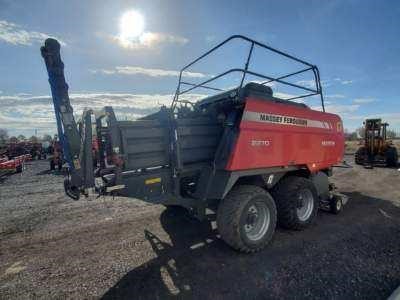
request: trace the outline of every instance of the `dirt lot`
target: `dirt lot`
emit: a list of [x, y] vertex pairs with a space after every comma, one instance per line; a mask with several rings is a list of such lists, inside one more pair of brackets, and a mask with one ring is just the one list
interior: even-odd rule
[[214, 222], [199, 223], [182, 213], [173, 215], [161, 206], [152, 206], [140, 201], [120, 198], [101, 198], [74, 202], [62, 194], [62, 175], [46, 172], [47, 162], [32, 162], [22, 175], [13, 175], [0, 184], [0, 298], [69, 298], [73, 299], [94, 298], [160, 299], [173, 298], [218, 299], [252, 299], [256, 298], [287, 299], [311, 298], [316, 299], [385, 299], [400, 283], [400, 172], [395, 169], [380, 169], [366, 170], [357, 166], [351, 169], [337, 169], [333, 181], [352, 198], [344, 212], [338, 216], [321, 212], [314, 226], [302, 232], [296, 232], [279, 229], [271, 245], [262, 252], [252, 255], [239, 254], [228, 247], [218, 238]]

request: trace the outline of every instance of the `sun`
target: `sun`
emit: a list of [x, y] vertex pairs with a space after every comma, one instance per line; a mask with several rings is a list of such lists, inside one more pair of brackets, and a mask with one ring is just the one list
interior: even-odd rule
[[144, 18], [140, 13], [134, 10], [130, 10], [132, 11], [128, 11], [123, 14], [120, 20], [120, 33], [119, 35], [122, 40], [129, 41], [140, 37], [144, 30], [145, 25]]

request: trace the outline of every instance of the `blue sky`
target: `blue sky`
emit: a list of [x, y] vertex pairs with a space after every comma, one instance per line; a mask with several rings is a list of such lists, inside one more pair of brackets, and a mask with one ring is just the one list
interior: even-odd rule
[[[36, 129], [39, 135], [49, 132], [55, 132], [54, 120], [46, 74], [39, 48], [47, 36], [57, 37], [63, 42], [62, 52], [73, 105], [77, 113], [87, 106], [114, 105], [122, 118], [135, 118], [154, 110], [160, 105], [170, 103], [177, 81], [177, 70], [215, 44], [233, 34], [243, 34], [318, 65], [321, 75], [328, 111], [338, 113], [344, 119], [345, 127], [351, 130], [360, 126], [365, 117], [380, 116], [391, 123], [391, 127], [400, 130], [400, 108], [398, 96], [400, 76], [400, 3], [396, 1], [181, 1], [24, 1], [0, 0], [0, 128], [6, 128], [12, 134], [32, 135]], [[219, 53], [188, 71], [187, 78], [198, 82], [233, 66], [242, 67], [244, 55], [249, 46], [234, 43], [223, 52]], [[120, 41], [120, 19], [124, 13], [133, 9], [144, 16], [144, 32], [138, 40]], [[290, 65], [276, 57], [256, 52], [251, 67], [255, 70], [274, 75], [291, 70], [298, 70], [298, 65]], [[218, 83], [223, 87], [234, 86], [236, 78], [232, 77]], [[199, 90], [188, 96], [195, 99], [205, 91]], [[276, 92], [291, 94], [291, 92], [274, 86]], [[296, 79], [306, 85], [309, 78]], [[311, 100], [309, 105], [317, 106], [318, 102]]]

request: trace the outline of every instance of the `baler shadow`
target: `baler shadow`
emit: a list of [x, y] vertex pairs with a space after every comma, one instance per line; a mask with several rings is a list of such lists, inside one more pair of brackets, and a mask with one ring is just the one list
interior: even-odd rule
[[[350, 254], [331, 247], [337, 243], [341, 248], [345, 240], [346, 246], [356, 251], [366, 243], [374, 246], [372, 254], [383, 245], [397, 243], [395, 222], [400, 223], [400, 209], [389, 201], [366, 196], [356, 192], [347, 194], [351, 199], [342, 214], [337, 216], [330, 213], [320, 213], [315, 225], [302, 232], [295, 232], [278, 228], [273, 243], [260, 253], [247, 255], [238, 253], [230, 248], [217, 237], [217, 233], [210, 221], [200, 222], [191, 218], [183, 211], [164, 210], [160, 218], [163, 229], [169, 234], [170, 242], [164, 241], [152, 232], [145, 230], [145, 236], [157, 257], [128, 272], [112, 287], [103, 295], [102, 299], [156, 299], [189, 298], [203, 299], [242, 298], [261, 296], [261, 298], [280, 298], [307, 297], [298, 289], [306, 284], [309, 294], [329, 297], [335, 291], [337, 298], [347, 298], [352, 296], [355, 287], [361, 296], [380, 298], [389, 294], [397, 285], [396, 279], [391, 280], [385, 279], [384, 287], [373, 289], [367, 283], [375, 279], [381, 282], [382, 273], [371, 274], [372, 265], [360, 264]], [[312, 280], [302, 279], [304, 273], [311, 277], [318, 276], [329, 282], [338, 282], [336, 286], [315, 286]], [[348, 268], [360, 275], [366, 283], [356, 287], [348, 285], [350, 281]], [[322, 261], [316, 264], [309, 252], [319, 255], [320, 251], [331, 254], [332, 262]], [[320, 273], [326, 263], [339, 266], [328, 273]], [[367, 251], [361, 253], [366, 260], [371, 260]], [[359, 234], [359, 229], [369, 233]], [[312, 262], [305, 259], [305, 252]], [[296, 280], [287, 274], [298, 276]], [[340, 264], [346, 264], [346, 271]]]
[[157, 257], [133, 270], [128, 273], [114, 286], [103, 295], [102, 299], [163, 299], [188, 296], [192, 293], [193, 276], [188, 276], [182, 272], [185, 267], [201, 260], [201, 256], [205, 255], [210, 256], [214, 252], [222, 250], [225, 254], [230, 251], [234, 254], [234, 251], [230, 249], [218, 239], [216, 229], [212, 229], [212, 223], [208, 220], [201, 222], [190, 217], [184, 209], [174, 209], [167, 209], [161, 214], [160, 219], [163, 228], [168, 234], [171, 240], [171, 243], [163, 241], [155, 234], [147, 230], [144, 232], [146, 240], [148, 241]]
[[8, 178], [7, 175], [2, 175], [4, 176], [0, 176], [0, 183], [4, 183], [7, 179]]
[[39, 176], [48, 175], [53, 174], [51, 175], [63, 176], [67, 173], [66, 172], [64, 169], [60, 170], [51, 170], [47, 169], [49, 170], [44, 170], [37, 173], [35, 175]]

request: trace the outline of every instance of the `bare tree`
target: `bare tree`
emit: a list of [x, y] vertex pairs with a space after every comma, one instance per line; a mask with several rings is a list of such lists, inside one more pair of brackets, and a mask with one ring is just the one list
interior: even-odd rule
[[29, 141], [33, 143], [37, 143], [38, 142], [38, 138], [37, 137], [33, 135], [33, 137], [32, 135], [29, 139]]
[[9, 142], [14, 143], [18, 143], [18, 138], [14, 136], [12, 136], [9, 138]]
[[53, 139], [49, 134], [45, 134], [42, 139], [44, 142], [49, 142], [50, 144], [53, 140]]
[[20, 134], [21, 135], [17, 135], [19, 136], [17, 137], [19, 141], [23, 141], [27, 139], [26, 138], [24, 135]]
[[388, 139], [395, 139], [396, 137], [396, 132], [393, 130], [388, 129], [386, 133]]
[[0, 128], [0, 144], [4, 144], [7, 141], [8, 137], [8, 131], [5, 129]]

